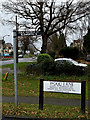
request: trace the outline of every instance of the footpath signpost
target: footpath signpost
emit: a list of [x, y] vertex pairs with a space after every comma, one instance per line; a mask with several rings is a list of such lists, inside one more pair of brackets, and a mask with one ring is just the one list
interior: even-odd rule
[[17, 47], [16, 49], [17, 43], [17, 37], [20, 36], [34, 36], [39, 35], [37, 36], [41, 35], [41, 32], [40, 31], [34, 32], [36, 31], [21, 31], [13, 30], [13, 44], [14, 48], [13, 46], [14, 56], [14, 75], [15, 89], [15, 104], [17, 107], [18, 103], [17, 90], [17, 56], [18, 58], [17, 53]]
[[14, 48], [13, 47], [14, 51], [14, 76], [15, 88], [15, 105], [17, 106], [18, 105], [17, 92], [17, 71], [16, 58], [16, 40], [17, 36], [16, 32], [17, 34], [16, 30], [13, 30], [13, 38], [14, 46], [13, 44]]
[[44, 79], [40, 79], [40, 84], [39, 99], [39, 109], [43, 110], [43, 92], [58, 92], [72, 94], [81, 94], [81, 113], [84, 114], [85, 114], [85, 95], [86, 85], [86, 81], [82, 81], [81, 83], [75, 82], [65, 82], [51, 81], [44, 81]]

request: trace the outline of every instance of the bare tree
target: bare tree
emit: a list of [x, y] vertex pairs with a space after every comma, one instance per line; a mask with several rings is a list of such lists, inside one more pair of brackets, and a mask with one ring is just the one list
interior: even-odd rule
[[86, 2], [81, 2], [79, 1], [75, 3], [73, 1], [75, 0], [68, 0], [68, 1], [63, 3], [61, 2], [57, 4], [58, 3], [54, 0], [51, 1], [53, 2], [50, 2], [47, 0], [44, 2], [40, 2], [40, 0], [37, 0], [33, 2], [30, 1], [32, 0], [16, 0], [15, 2], [12, 0], [7, 0], [9, 1], [5, 4], [3, 6], [5, 10], [11, 13], [11, 12], [19, 15], [19, 16], [22, 20], [22, 24], [19, 25], [22, 27], [26, 27], [28, 29], [35, 29], [36, 33], [37, 31], [41, 31], [42, 40], [42, 44], [41, 53], [46, 53], [47, 46], [48, 40], [51, 36], [52, 35], [65, 29], [67, 25], [68, 27], [70, 23], [71, 24], [74, 23], [78, 20], [88, 15], [89, 14], [90, 2], [90, 1]]
[[25, 36], [21, 37], [20, 38], [19, 36], [18, 41], [20, 41], [22, 45], [22, 47], [21, 47], [24, 52], [24, 55], [27, 49], [28, 49], [29, 41], [29, 37]]

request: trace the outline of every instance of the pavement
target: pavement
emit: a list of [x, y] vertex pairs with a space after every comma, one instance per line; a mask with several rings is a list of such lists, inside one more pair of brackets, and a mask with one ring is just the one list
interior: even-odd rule
[[[80, 106], [81, 104], [81, 100], [79, 99], [71, 99], [57, 98], [44, 98], [44, 104], [60, 105], [67, 106]], [[39, 97], [28, 97], [18, 96], [18, 103], [22, 103], [35, 104], [39, 104]], [[5, 103], [11, 103], [9, 102], [14, 103], [15, 101], [15, 97], [12, 97], [2, 96], [2, 101], [3, 103], [7, 102]], [[90, 101], [86, 101], [86, 106], [90, 105]]]

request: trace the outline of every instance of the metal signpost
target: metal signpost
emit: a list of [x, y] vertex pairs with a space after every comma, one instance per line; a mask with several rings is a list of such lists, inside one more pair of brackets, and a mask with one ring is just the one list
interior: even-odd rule
[[17, 37], [20, 36], [30, 36], [41, 35], [41, 32], [40, 31], [34, 32], [36, 31], [21, 31], [13, 30], [13, 40], [14, 46], [13, 44], [14, 48], [13, 46], [14, 56], [14, 75], [15, 89], [15, 104], [17, 107], [18, 103], [17, 90], [17, 56], [18, 58], [17, 53], [17, 47], [16, 49], [17, 45]]
[[37, 31], [18, 31], [18, 35], [16, 36], [32, 36], [41, 35], [41, 32], [39, 31], [35, 32]]
[[86, 91], [85, 93], [86, 87], [86, 81], [82, 81], [81, 83], [75, 82], [65, 82], [51, 81], [44, 81], [44, 79], [40, 79], [40, 83], [39, 98], [39, 109], [42, 110], [43, 110], [43, 95], [44, 97], [43, 93], [44, 91], [47, 92], [57, 92], [66, 93], [77, 94], [81, 94], [81, 113], [84, 114], [85, 114], [85, 97]]
[[13, 30], [13, 40], [14, 46], [13, 44], [14, 48], [13, 46], [14, 50], [14, 76], [15, 88], [15, 105], [17, 106], [18, 105], [17, 92], [17, 71], [16, 58], [16, 39], [17, 37], [16, 30]]

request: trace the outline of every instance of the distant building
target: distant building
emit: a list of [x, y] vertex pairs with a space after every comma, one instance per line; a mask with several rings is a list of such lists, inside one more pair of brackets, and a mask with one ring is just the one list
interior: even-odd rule
[[5, 43], [5, 41], [4, 40], [0, 40], [0, 54], [3, 55], [6, 53], [10, 53], [13, 52], [13, 47], [11, 43]]
[[71, 42], [71, 46], [73, 47], [77, 47], [81, 52], [83, 49], [83, 47], [84, 39], [77, 39], [79, 40], [74, 40], [72, 44]]
[[13, 47], [11, 43], [5, 43], [5, 52], [9, 53], [13, 51]]

